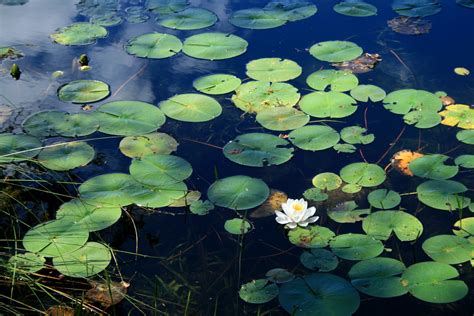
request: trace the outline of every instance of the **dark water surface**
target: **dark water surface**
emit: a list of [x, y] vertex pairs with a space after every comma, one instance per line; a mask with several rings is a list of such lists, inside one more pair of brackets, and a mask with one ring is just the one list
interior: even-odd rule
[[[472, 104], [474, 99], [474, 76], [462, 77], [454, 74], [453, 69], [460, 66], [474, 70], [474, 11], [459, 6], [452, 0], [444, 0], [439, 14], [427, 18], [433, 25], [430, 34], [411, 36], [394, 33], [387, 26], [387, 20], [397, 17], [387, 1], [372, 1], [378, 8], [378, 16], [363, 18], [342, 16], [331, 10], [336, 1], [317, 1], [318, 13], [309, 18], [269, 30], [250, 30], [235, 28], [227, 20], [234, 10], [265, 5], [267, 1], [191, 0], [191, 5], [209, 9], [218, 15], [219, 21], [208, 29], [192, 31], [173, 31], [157, 25], [152, 14], [148, 22], [139, 24], [125, 23], [108, 28], [109, 36], [90, 46], [63, 46], [51, 42], [49, 35], [57, 28], [88, 19], [77, 12], [74, 0], [32, 0], [21, 6], [0, 5], [0, 46], [15, 45], [27, 55], [16, 61], [24, 72], [20, 80], [12, 81], [6, 70], [0, 77], [0, 104], [15, 103], [15, 115], [5, 119], [3, 130], [20, 132], [19, 124], [28, 114], [47, 109], [58, 109], [81, 113], [81, 106], [58, 101], [56, 91], [60, 85], [76, 79], [95, 79], [110, 84], [112, 95], [94, 106], [116, 100], [139, 100], [155, 104], [176, 94], [193, 93], [192, 81], [207, 73], [228, 73], [244, 79], [246, 62], [257, 58], [278, 57], [294, 60], [303, 67], [303, 74], [291, 82], [303, 95], [310, 92], [304, 80], [310, 73], [329, 65], [313, 58], [306, 50], [316, 42], [331, 40], [351, 40], [370, 53], [379, 53], [383, 60], [373, 71], [358, 75], [360, 84], [376, 84], [388, 92], [405, 88], [445, 91], [459, 103]], [[237, 297], [241, 284], [263, 277], [270, 268], [282, 267], [301, 275], [309, 272], [298, 262], [302, 249], [293, 246], [288, 240], [284, 229], [271, 217], [251, 220], [255, 228], [241, 240], [223, 229], [224, 221], [236, 216], [231, 210], [217, 208], [206, 216], [193, 216], [184, 208], [164, 208], [154, 212], [130, 208], [139, 235], [126, 215], [111, 228], [100, 232], [101, 237], [117, 250], [118, 268], [124, 279], [130, 282], [130, 301], [119, 304], [111, 313], [129, 314], [183, 315], [190, 290], [191, 296], [187, 315], [257, 315], [286, 315], [276, 299], [259, 307], [246, 304]], [[292, 198], [299, 198], [311, 185], [312, 176], [322, 172], [337, 172], [348, 163], [364, 161], [360, 154], [339, 154], [332, 149], [316, 152], [296, 150], [293, 158], [284, 165], [260, 168], [240, 166], [225, 158], [219, 149], [198, 142], [222, 147], [239, 134], [251, 132], [267, 132], [256, 123], [253, 115], [245, 115], [230, 102], [230, 94], [215, 97], [223, 107], [223, 115], [207, 123], [186, 123], [169, 119], [160, 130], [173, 136], [180, 144], [176, 154], [192, 163], [193, 174], [187, 182], [188, 187], [205, 193], [214, 179], [240, 174], [260, 178], [270, 187], [284, 191]], [[424, 152], [443, 153], [458, 145], [454, 136], [457, 129], [440, 125], [426, 131], [404, 124], [401, 116], [390, 113], [379, 103], [360, 104], [355, 115], [328, 124], [338, 130], [346, 126], [363, 125], [365, 107], [370, 132], [376, 135], [375, 143], [360, 147], [366, 160], [375, 164], [406, 125], [405, 131], [396, 144], [380, 163], [382, 167], [388, 164], [392, 154], [398, 150], [423, 148]], [[248, 52], [235, 58], [221, 61], [198, 60], [181, 54], [162, 60], [140, 59], [127, 54], [123, 48], [128, 39], [152, 31], [174, 34], [182, 39], [206, 31], [228, 32], [240, 36], [249, 42]], [[459, 271], [471, 290], [463, 300], [454, 303], [435, 305], [417, 300], [408, 294], [398, 298], [382, 299], [361, 295], [361, 305], [355, 315], [473, 315], [474, 284], [471, 268], [464, 265]], [[392, 251], [382, 255], [404, 260], [406, 265], [430, 260], [421, 249], [421, 242], [433, 235], [449, 234], [458, 214], [424, 208], [417, 215], [426, 229], [417, 244], [403, 243], [392, 237], [384, 245]], [[117, 150], [121, 137], [104, 140], [91, 141], [100, 160], [64, 175], [56, 176], [81, 182], [96, 175], [114, 172], [128, 172], [130, 160]], [[385, 186], [402, 193], [412, 192], [422, 180], [403, 176], [392, 170]], [[339, 233], [352, 232], [363, 233], [360, 223], [340, 225], [326, 218], [324, 206], [317, 211], [321, 218], [319, 224]], [[79, 72], [72, 59], [86, 52], [91, 61], [92, 71]], [[421, 209], [415, 195], [403, 197], [401, 206], [412, 213]], [[46, 195], [41, 196], [48, 214], [53, 214], [61, 202]], [[347, 272], [354, 262], [341, 260], [339, 267], [331, 273], [347, 278]], [[132, 5], [146, 5], [141, 1], [119, 1], [120, 10]], [[453, 157], [474, 151], [465, 146], [449, 154]], [[51, 73], [57, 70], [65, 71], [65, 76], [52, 80]], [[465, 185], [472, 188], [473, 178], [468, 174], [462, 178]], [[118, 269], [111, 266], [109, 270], [113, 278], [118, 277]], [[13, 62], [5, 60], [2, 65], [7, 71]], [[364, 196], [357, 201], [363, 207], [368, 205]], [[85, 139], [105, 136], [97, 132]], [[137, 239], [139, 256], [134, 255]], [[243, 242], [242, 254], [238, 243]], [[43, 298], [47, 308], [49, 299]]]

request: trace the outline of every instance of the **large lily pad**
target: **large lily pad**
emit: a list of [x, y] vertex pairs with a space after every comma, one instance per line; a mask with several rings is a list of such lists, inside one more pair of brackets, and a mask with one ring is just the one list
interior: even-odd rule
[[309, 51], [311, 55], [319, 60], [323, 61], [332, 62], [342, 62], [349, 61], [358, 57], [362, 54], [363, 51], [361, 47], [351, 42], [345, 41], [327, 41], [317, 43], [312, 46]]
[[239, 291], [239, 295], [241, 299], [248, 303], [255, 304], [262, 304], [268, 302], [277, 297], [279, 290], [278, 286], [273, 283], [269, 283], [269, 281], [265, 279], [258, 279], [242, 285]]
[[445, 180], [453, 177], [457, 174], [459, 170], [458, 166], [443, 164], [450, 158], [444, 155], [438, 154], [433, 154], [431, 155], [424, 155], [424, 156], [414, 160], [408, 166], [411, 172], [415, 175], [420, 177], [425, 178], [436, 180]]
[[75, 80], [77, 81], [72, 81], [62, 86], [58, 90], [58, 98], [62, 101], [66, 102], [79, 103], [90, 103], [99, 101], [104, 99], [109, 96], [110, 93], [109, 86], [104, 82], [96, 80]]
[[165, 123], [166, 119], [164, 115], [159, 108], [151, 104], [139, 101], [114, 101], [101, 105], [96, 111], [99, 121], [99, 131], [112, 135], [120, 135], [127, 136], [144, 134], [152, 132], [159, 128]]
[[159, 103], [159, 107], [165, 114], [167, 116], [176, 120], [188, 122], [203, 122], [211, 120], [219, 116], [222, 112], [222, 107], [216, 100], [211, 97], [199, 94], [193, 94], [179, 94]]
[[317, 7], [312, 2], [303, 0], [273, 0], [266, 4], [264, 8], [268, 10], [271, 10], [277, 13], [281, 16], [285, 16], [287, 20], [292, 22], [297, 21], [308, 18], [315, 14], [317, 11]]
[[462, 209], [470, 205], [470, 199], [464, 195], [468, 189], [462, 183], [450, 180], [430, 180], [419, 185], [416, 190], [418, 195], [418, 199], [423, 203], [433, 208], [441, 210], [453, 211], [458, 209]]
[[256, 121], [260, 124], [265, 128], [271, 130], [280, 131], [291, 130], [296, 129], [305, 125], [309, 122], [310, 118], [308, 115], [303, 112], [293, 108], [285, 107], [275, 107], [271, 108], [268, 108], [258, 112], [256, 116]]
[[231, 58], [241, 55], [246, 51], [248, 45], [247, 41], [235, 35], [215, 32], [211, 32], [207, 33], [203, 33], [191, 36], [184, 41], [183, 52], [188, 56], [201, 59], [214, 60], [219, 60]]
[[458, 220], [453, 226], [453, 233], [458, 236], [465, 237], [469, 237], [474, 236], [474, 217], [468, 217]]
[[135, 158], [130, 165], [130, 174], [138, 182], [151, 186], [164, 186], [174, 184], [182, 181], [188, 178], [192, 173], [192, 167], [186, 160], [176, 156], [155, 154], [153, 155], [146, 155], [140, 158]]
[[178, 12], [160, 16], [158, 17], [157, 22], [160, 25], [168, 28], [180, 30], [195, 30], [204, 28], [209, 27], [213, 25], [217, 22], [217, 16], [212, 12], [208, 10], [201, 8], [197, 8], [190, 7]]
[[240, 135], [225, 145], [223, 149], [224, 156], [230, 160], [239, 164], [254, 167], [259, 167], [275, 165], [279, 165], [286, 162], [292, 158], [293, 154], [293, 149], [287, 141], [271, 134], [257, 133], [246, 134]]
[[53, 136], [57, 136], [56, 125], [66, 119], [66, 112], [54, 110], [49, 110], [47, 111], [43, 111], [37, 112], [33, 114], [28, 117], [23, 121], [22, 126], [26, 133], [35, 136], [42, 137]]
[[291, 281], [283, 284], [280, 290], [279, 297], [280, 305], [289, 313], [295, 316], [329, 315], [336, 316], [344, 316], [351, 315], [358, 309], [360, 302], [360, 298], [358, 293], [349, 282], [340, 277], [326, 273], [314, 273], [309, 275], [298, 277]]
[[474, 145], [474, 130], [461, 130], [463, 131], [459, 131], [456, 135], [457, 140], [458, 140], [463, 143], [467, 144]]
[[20, 134], [16, 134], [4, 133], [0, 135], [0, 163], [17, 162], [31, 159], [39, 153], [43, 144], [35, 137], [28, 135]]
[[350, 184], [357, 184], [363, 187], [373, 187], [379, 185], [384, 182], [386, 178], [386, 174], [384, 170], [379, 166], [375, 164], [371, 164], [363, 162], [349, 164], [340, 170], [340, 175], [342, 179], [346, 182]]
[[172, 137], [167, 134], [163, 133], [151, 133], [146, 135], [134, 136], [129, 136], [122, 139], [119, 145], [119, 149], [125, 156], [133, 158], [140, 158], [146, 155], [159, 154], [169, 154], [177, 150], [178, 144], [176, 140]]
[[383, 99], [384, 107], [393, 113], [403, 115], [407, 114], [411, 111], [417, 110], [418, 111], [428, 111], [435, 112], [439, 111], [442, 107], [442, 103], [438, 96], [430, 92], [422, 90], [408, 89], [402, 89], [390, 93]]
[[367, 131], [367, 129], [359, 126], [350, 126], [342, 129], [340, 133], [341, 135], [341, 139], [346, 142], [350, 144], [368, 144], [373, 142], [375, 138], [374, 134], [365, 134]]
[[437, 235], [424, 241], [422, 247], [426, 254], [435, 261], [450, 264], [459, 264], [471, 260], [474, 249], [474, 245], [467, 239], [460, 236], [450, 235]]
[[401, 211], [379, 211], [369, 215], [363, 220], [362, 227], [366, 234], [380, 240], [388, 240], [393, 233], [402, 241], [410, 241], [417, 240], [423, 232], [423, 225], [416, 217], [408, 213]]
[[350, 260], [364, 260], [376, 257], [382, 253], [384, 249], [382, 242], [370, 236], [361, 234], [354, 234], [350, 233], [336, 236], [335, 238], [331, 240], [330, 245], [331, 250], [334, 254], [343, 259]]
[[317, 91], [303, 96], [299, 104], [302, 110], [306, 113], [314, 117], [321, 118], [343, 118], [352, 115], [357, 110], [356, 101], [348, 95], [340, 92], [331, 91], [327, 92]]
[[316, 151], [323, 150], [330, 148], [337, 144], [340, 140], [340, 136], [338, 132], [332, 128], [328, 126], [320, 125], [312, 125], [310, 126], [304, 126], [296, 129], [289, 133], [288, 138], [295, 146], [304, 150]]
[[241, 80], [235, 76], [227, 74], [214, 74], [210, 75], [204, 76], [193, 81], [193, 87], [197, 90], [203, 93], [214, 95], [226, 94], [233, 91], [238, 88], [241, 84]]
[[207, 193], [209, 200], [218, 206], [224, 207], [237, 210], [243, 210], [256, 207], [265, 202], [269, 195], [270, 190], [266, 184], [262, 180], [241, 175], [236, 175], [218, 180], [210, 186]]
[[98, 38], [102, 38], [106, 37], [108, 33], [106, 29], [100, 25], [91, 23], [83, 22], [78, 22], [62, 28], [57, 29], [54, 33], [49, 36], [54, 40], [54, 42], [64, 45], [87, 45], [94, 44]]
[[464, 168], [468, 168], [470, 169], [474, 168], [474, 155], [461, 155], [457, 157], [456, 157], [455, 161], [454, 161], [457, 166], [460, 166]]
[[38, 160], [40, 164], [49, 169], [57, 171], [65, 171], [87, 165], [94, 158], [95, 154], [94, 148], [85, 142], [78, 142], [62, 143], [54, 144], [50, 147], [43, 149], [38, 156]]
[[91, 134], [98, 130], [99, 126], [99, 122], [97, 116], [93, 114], [79, 113], [74, 114], [66, 114], [62, 117], [60, 121], [56, 121], [52, 122], [54, 131], [57, 134], [64, 137], [73, 137], [86, 136]]
[[328, 228], [322, 226], [317, 225], [313, 225], [304, 228], [298, 227], [289, 231], [288, 236], [290, 242], [295, 245], [299, 247], [306, 248], [323, 248], [327, 246], [333, 237], [334, 239], [335, 233]]
[[370, 4], [362, 1], [356, 0], [347, 0], [334, 5], [333, 9], [338, 13], [343, 15], [355, 17], [365, 17], [372, 16], [377, 14], [377, 8]]
[[362, 102], [368, 102], [369, 100], [373, 102], [378, 102], [383, 100], [386, 96], [386, 92], [381, 88], [377, 86], [373, 85], [358, 85], [358, 86], [354, 88], [350, 91], [350, 95], [356, 100]]
[[413, 125], [418, 128], [431, 128], [441, 123], [441, 117], [436, 111], [430, 110], [415, 110], [408, 113], [403, 116], [404, 121], [406, 124]]
[[229, 18], [229, 22], [235, 26], [242, 28], [251, 29], [268, 29], [277, 27], [285, 24], [287, 21], [286, 17], [273, 10], [267, 10], [259, 8], [250, 8], [252, 9], [247, 9], [235, 11]]
[[173, 35], [162, 33], [148, 33], [133, 38], [129, 40], [125, 48], [128, 53], [135, 56], [139, 57], [156, 59], [160, 59], [170, 57], [175, 55], [180, 52], [183, 46], [182, 42], [175, 36]]
[[306, 79], [307, 84], [314, 89], [323, 91], [329, 88], [332, 91], [337, 91], [339, 92], [348, 91], [356, 87], [357, 87], [359, 81], [356, 76], [349, 72], [345, 71], [336, 70], [330, 69], [320, 70], [313, 73]]
[[255, 80], [265, 81], [270, 82], [277, 82], [286, 81], [297, 78], [302, 73], [302, 69], [297, 63], [293, 61], [288, 59], [274, 58], [263, 58], [259, 59], [253, 60], [246, 65], [247, 70], [246, 75]]
[[391, 190], [383, 189], [379, 189], [369, 193], [367, 198], [370, 205], [377, 208], [384, 209], [391, 209], [399, 205], [401, 201], [401, 195], [396, 192]]
[[162, 186], [146, 186], [142, 187], [139, 191], [135, 191], [133, 198], [133, 202], [138, 205], [143, 207], [156, 208], [164, 207], [169, 206], [179, 200], [186, 196], [189, 192], [185, 183], [183, 182], [177, 182], [179, 183], [170, 184]]
[[461, 280], [452, 280], [460, 275], [454, 267], [444, 263], [434, 262], [420, 262], [408, 267], [402, 275], [402, 283], [413, 296], [424, 301], [434, 303], [450, 303], [461, 299], [468, 294], [468, 286]]
[[304, 251], [300, 256], [300, 262], [307, 268], [313, 270], [318, 270], [318, 272], [328, 272], [333, 270], [337, 267], [339, 262], [337, 257], [331, 251], [324, 249], [312, 249], [309, 251]]

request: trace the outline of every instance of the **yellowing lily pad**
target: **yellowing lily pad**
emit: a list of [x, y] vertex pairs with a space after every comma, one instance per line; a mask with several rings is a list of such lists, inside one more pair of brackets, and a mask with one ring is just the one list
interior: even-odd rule
[[463, 129], [474, 129], [474, 109], [467, 105], [461, 104], [453, 104], [455, 105], [450, 105], [445, 108], [445, 110], [439, 113], [443, 118], [441, 124], [449, 126], [456, 126]]

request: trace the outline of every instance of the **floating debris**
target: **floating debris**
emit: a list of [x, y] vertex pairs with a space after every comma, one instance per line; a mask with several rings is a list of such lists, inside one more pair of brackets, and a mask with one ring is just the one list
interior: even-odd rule
[[5, 59], [10, 59], [12, 60], [24, 57], [24, 54], [20, 51], [13, 47], [0, 47], [0, 62]]
[[274, 189], [271, 189], [270, 194], [267, 200], [259, 207], [250, 214], [250, 218], [259, 218], [266, 217], [274, 215], [276, 210], [281, 210], [282, 203], [286, 202], [288, 198], [287, 194], [285, 192]]
[[124, 281], [120, 282], [112, 282], [108, 283], [104, 282], [94, 282], [90, 284], [94, 287], [90, 289], [85, 293], [85, 298], [86, 300], [94, 303], [98, 303], [106, 309], [111, 306], [117, 304], [123, 300], [127, 293], [127, 290], [130, 284]]
[[424, 156], [423, 154], [415, 151], [405, 150], [401, 150], [394, 154], [394, 155], [391, 160], [391, 166], [403, 174], [409, 176], [413, 176], [413, 173], [408, 167], [410, 163], [411, 162], [416, 159]]
[[458, 75], [462, 76], [466, 76], [470, 74], [470, 71], [467, 69], [463, 67], [458, 67], [454, 69], [454, 72]]
[[413, 18], [404, 16], [400, 16], [388, 21], [387, 22], [388, 26], [395, 32], [402, 34], [411, 35], [417, 35], [426, 34], [430, 32], [432, 25], [430, 21], [425, 20], [418, 18]]
[[364, 53], [363, 55], [353, 60], [339, 63], [334, 63], [331, 65], [340, 70], [343, 70], [358, 74], [359, 73], [365, 73], [371, 71], [376, 65], [378, 63], [382, 60], [380, 55], [376, 54]]

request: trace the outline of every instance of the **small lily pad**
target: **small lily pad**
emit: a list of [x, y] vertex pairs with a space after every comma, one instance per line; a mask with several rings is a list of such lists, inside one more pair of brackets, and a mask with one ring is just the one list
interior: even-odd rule
[[338, 132], [332, 128], [328, 126], [318, 125], [313, 125], [309, 126], [304, 126], [296, 129], [289, 133], [288, 138], [295, 146], [304, 150], [314, 151], [318, 151], [323, 150], [330, 148], [338, 143], [340, 139], [340, 136]]
[[26, 133], [38, 137], [57, 136], [57, 132], [55, 126], [58, 122], [62, 122], [65, 118], [67, 114], [66, 112], [53, 110], [46, 111], [37, 112], [33, 114], [28, 117], [23, 121], [22, 126]]
[[381, 189], [370, 192], [368, 195], [368, 201], [371, 206], [382, 209], [391, 209], [399, 205], [401, 201], [401, 196], [397, 192], [390, 190], [384, 189]]
[[62, 143], [54, 144], [50, 147], [43, 149], [38, 156], [38, 160], [40, 164], [49, 169], [57, 171], [65, 171], [87, 165], [94, 158], [95, 154], [94, 148], [85, 142], [78, 142]]
[[358, 57], [362, 54], [363, 51], [361, 47], [351, 42], [345, 41], [328, 41], [315, 44], [310, 48], [309, 52], [311, 55], [319, 60], [329, 62], [342, 62], [349, 61]]
[[159, 107], [166, 116], [176, 120], [188, 122], [205, 122], [213, 119], [219, 116], [222, 112], [222, 107], [216, 100], [208, 96], [197, 94], [179, 94], [159, 103]]
[[332, 239], [330, 243], [330, 248], [333, 253], [339, 257], [343, 259], [350, 260], [364, 260], [376, 257], [382, 253], [384, 249], [383, 244], [378, 240], [370, 236], [361, 234], [354, 234], [351, 233], [347, 234], [339, 235]]
[[293, 108], [285, 107], [275, 107], [262, 110], [257, 113], [256, 118], [257, 122], [267, 129], [276, 131], [280, 131], [291, 130], [299, 128], [305, 125], [309, 122], [310, 118], [308, 115], [303, 112]]
[[329, 191], [337, 189], [341, 186], [342, 182], [342, 179], [336, 174], [329, 172], [325, 172], [317, 175], [312, 179], [312, 183], [315, 187], [320, 189], [323, 190], [327, 190]]
[[353, 163], [346, 166], [341, 169], [340, 174], [342, 180], [350, 184], [355, 184], [359, 185], [363, 187], [372, 187], [377, 186], [383, 183], [386, 178], [386, 174], [384, 170], [379, 166], [375, 164], [371, 164], [363, 162]]
[[183, 52], [188, 56], [201, 59], [214, 60], [219, 60], [232, 58], [241, 55], [247, 50], [248, 42], [242, 38], [235, 35], [215, 32], [211, 32], [209, 33], [203, 33], [191, 36], [184, 41], [183, 48]]
[[126, 156], [132, 158], [140, 158], [146, 155], [159, 154], [165, 155], [173, 152], [177, 150], [178, 144], [176, 140], [168, 134], [162, 133], [151, 133], [146, 135], [134, 136], [128, 136], [122, 139], [119, 145], [120, 151]]
[[328, 272], [333, 270], [337, 267], [339, 262], [337, 257], [331, 251], [324, 249], [312, 249], [309, 251], [304, 251], [300, 256], [300, 262], [307, 268], [311, 270], [316, 270], [319, 272]]
[[277, 27], [285, 24], [287, 21], [286, 17], [272, 10], [267, 10], [259, 8], [253, 8], [249, 9], [245, 9], [236, 11], [230, 16], [229, 21], [233, 25], [241, 28], [252, 29], [268, 29]]
[[312, 225], [306, 228], [298, 227], [289, 231], [288, 236], [290, 242], [295, 245], [299, 247], [306, 248], [323, 248], [327, 246], [332, 238], [335, 236], [335, 233], [328, 228], [317, 225]]
[[12, 270], [18, 274], [29, 273], [33, 273], [37, 272], [43, 268], [46, 260], [43, 256], [39, 255], [29, 252], [25, 253], [20, 253], [16, 254], [9, 259], [6, 267]]
[[341, 135], [341, 139], [346, 142], [350, 144], [365, 144], [363, 145], [369, 144], [373, 142], [375, 138], [374, 134], [368, 134], [364, 135], [367, 131], [367, 129], [359, 126], [350, 126], [342, 129], [340, 133]]
[[104, 27], [97, 24], [90, 23], [84, 22], [78, 22], [62, 28], [57, 29], [54, 33], [50, 35], [51, 39], [55, 42], [64, 45], [87, 45], [94, 44], [97, 40], [97, 39], [106, 37], [108, 33]]
[[357, 110], [356, 101], [348, 95], [340, 92], [331, 91], [327, 92], [317, 91], [303, 96], [299, 104], [302, 110], [306, 113], [314, 117], [321, 118], [343, 118], [352, 115]]
[[65, 102], [80, 103], [78, 104], [91, 103], [96, 102], [104, 99], [109, 96], [110, 93], [109, 86], [104, 82], [96, 80], [75, 80], [77, 81], [72, 81], [62, 86], [58, 90], [58, 97], [61, 101]]
[[447, 165], [443, 164], [450, 158], [444, 155], [438, 154], [434, 154], [430, 155], [424, 155], [424, 156], [414, 160], [410, 163], [408, 167], [413, 174], [420, 177], [425, 178], [436, 180], [445, 180], [453, 177], [457, 174], [459, 170], [459, 166]]
[[328, 69], [326, 70], [320, 70], [313, 73], [309, 76], [306, 81], [309, 86], [314, 89], [323, 91], [329, 89], [332, 91], [342, 92], [351, 90], [357, 86], [359, 82], [357, 77], [351, 73], [346, 71]]
[[212, 95], [216, 95], [225, 94], [233, 91], [238, 88], [241, 84], [241, 80], [235, 76], [227, 74], [214, 74], [210, 75], [204, 76], [193, 81], [193, 87], [200, 92]]
[[175, 36], [170, 34], [160, 33], [148, 33], [133, 38], [129, 40], [125, 48], [128, 54], [133, 55], [137, 57], [157, 59], [161, 59], [170, 57], [175, 55], [181, 51], [183, 45], [180, 39]]
[[393, 233], [402, 241], [410, 241], [417, 240], [423, 232], [423, 225], [416, 217], [408, 213], [401, 211], [379, 211], [371, 214], [363, 220], [362, 227], [366, 234], [380, 240], [388, 240]]
[[152, 155], [146, 155], [140, 158], [135, 158], [132, 162], [129, 169], [130, 171], [130, 175], [138, 182], [151, 186], [164, 186], [174, 184], [182, 181], [188, 178], [192, 173], [192, 166], [184, 159], [176, 156], [168, 155], [154, 154]]
[[467, 144], [474, 145], [474, 130], [463, 130], [458, 132], [457, 131], [456, 138], [461, 142]]
[[275, 268], [270, 270], [265, 274], [265, 275], [269, 281], [280, 284], [288, 282], [294, 279], [295, 275], [287, 270], [285, 269], [279, 268]]
[[214, 205], [209, 201], [203, 201], [199, 200], [191, 203], [190, 208], [191, 213], [198, 215], [207, 215], [209, 212], [210, 211], [214, 209]]
[[443, 118], [441, 124], [449, 126], [456, 126], [463, 129], [474, 129], [474, 109], [468, 105], [462, 104], [454, 104], [452, 105], [448, 105], [445, 110], [439, 113]]
[[378, 102], [383, 100], [386, 96], [386, 92], [381, 88], [377, 86], [373, 85], [358, 85], [358, 86], [354, 88], [350, 91], [350, 95], [356, 100], [362, 102], [368, 102], [369, 100], [373, 102]]
[[31, 159], [39, 153], [43, 144], [35, 137], [29, 135], [21, 134], [16, 134], [4, 133], [0, 135], [0, 163], [18, 162]]
[[265, 81], [270, 82], [278, 82], [287, 81], [296, 78], [302, 74], [302, 69], [297, 63], [293, 61], [288, 59], [274, 58], [263, 58], [259, 59], [253, 60], [246, 64], [247, 71], [246, 75], [255, 80]]
[[[332, 220], [338, 223], [354, 223], [363, 220], [367, 215], [371, 213], [371, 209], [357, 209], [358, 205], [353, 201], [347, 201], [338, 204], [335, 206], [327, 210], [327, 214]], [[349, 191], [345, 193], [350, 193]]]
[[273, 283], [269, 283], [268, 279], [258, 279], [242, 285], [239, 291], [239, 295], [241, 299], [248, 303], [255, 304], [262, 304], [270, 301], [277, 297], [279, 292], [279, 289], [277, 285]]
[[239, 235], [246, 234], [252, 227], [252, 225], [246, 220], [238, 218], [233, 218], [235, 219], [228, 220], [225, 222], [224, 227], [226, 231], [230, 233], [235, 235]]
[[178, 12], [158, 16], [157, 23], [161, 25], [168, 28], [180, 30], [195, 30], [209, 27], [213, 25], [217, 22], [218, 18], [214, 13], [208, 10], [201, 8], [188, 7], [188, 8]]
[[365, 17], [372, 16], [377, 14], [377, 8], [370, 4], [362, 1], [356, 0], [347, 0], [337, 4], [333, 7], [334, 11], [340, 14], [353, 17]]

